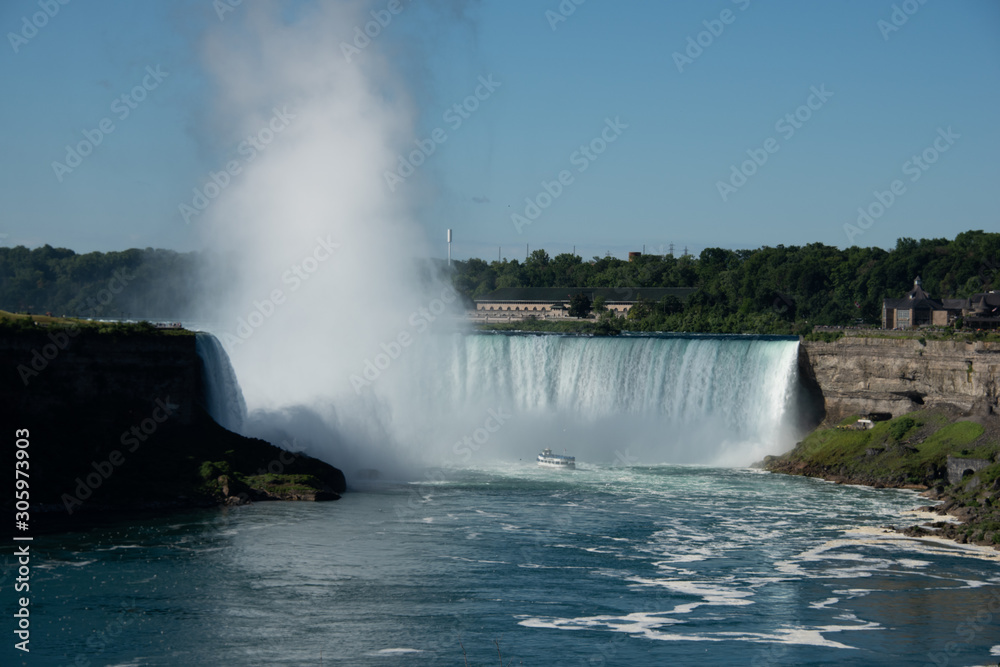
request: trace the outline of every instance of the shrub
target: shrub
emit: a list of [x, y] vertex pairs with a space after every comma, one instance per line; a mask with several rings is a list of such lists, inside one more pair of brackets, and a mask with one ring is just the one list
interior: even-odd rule
[[889, 425], [889, 433], [891, 438], [896, 442], [901, 441], [911, 429], [915, 427], [917, 424], [911, 417], [902, 417], [895, 420]]

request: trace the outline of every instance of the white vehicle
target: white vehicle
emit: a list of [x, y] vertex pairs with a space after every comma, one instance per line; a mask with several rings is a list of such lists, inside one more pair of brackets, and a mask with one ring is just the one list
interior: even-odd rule
[[562, 455], [557, 455], [552, 453], [551, 449], [546, 448], [537, 456], [538, 466], [566, 469], [575, 469], [575, 457]]

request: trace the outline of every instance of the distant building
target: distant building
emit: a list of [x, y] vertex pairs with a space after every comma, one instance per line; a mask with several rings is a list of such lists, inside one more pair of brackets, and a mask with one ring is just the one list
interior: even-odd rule
[[919, 275], [914, 281], [913, 288], [901, 299], [883, 299], [882, 324], [883, 329], [904, 329], [925, 326], [947, 326], [953, 323], [958, 317], [962, 317], [967, 327], [974, 328], [996, 328], [1000, 322], [1000, 292], [977, 293], [968, 299], [934, 299], [923, 289]]
[[974, 294], [968, 301], [968, 306], [964, 313], [963, 317], [966, 327], [977, 329], [995, 329], [1000, 328], [1000, 292], [990, 290], [990, 292]]
[[658, 302], [667, 296], [673, 296], [684, 302], [696, 288], [603, 288], [563, 287], [561, 288], [501, 288], [475, 301], [475, 315], [480, 316], [501, 315], [505, 317], [524, 318], [532, 315], [543, 318], [553, 318], [568, 317], [569, 302], [574, 295], [582, 293], [588, 296], [592, 302], [599, 297], [603, 297], [605, 307], [620, 316], [626, 315], [631, 307], [640, 299], [653, 303]]

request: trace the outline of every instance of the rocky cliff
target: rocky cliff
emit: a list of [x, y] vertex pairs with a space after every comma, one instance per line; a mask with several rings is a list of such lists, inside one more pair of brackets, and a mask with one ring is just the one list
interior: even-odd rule
[[800, 371], [805, 383], [814, 386], [821, 392], [826, 414], [825, 423], [834, 423], [849, 415], [873, 412], [885, 412], [897, 416], [922, 407], [947, 406], [965, 415], [989, 415], [996, 411], [1000, 394], [1000, 343], [926, 340], [899, 338], [843, 337], [831, 342], [802, 341], [799, 350]]
[[90, 421], [115, 421], [119, 415], [146, 416], [156, 408], [156, 399], [168, 399], [179, 406], [170, 417], [174, 423], [188, 425], [194, 420], [194, 407], [202, 401], [201, 368], [194, 335], [121, 335], [99, 334], [78, 329], [7, 333], [0, 336], [0, 357], [4, 370], [0, 380], [0, 402], [20, 418], [61, 421], [66, 409], [94, 408]]
[[343, 473], [328, 464], [222, 428], [206, 414], [202, 361], [196, 350], [196, 337], [187, 332], [107, 334], [80, 327], [57, 330], [0, 330], [0, 413], [12, 443], [15, 429], [26, 433], [30, 480], [30, 500], [33, 507], [64, 510], [67, 515], [98, 509], [243, 502], [249, 499], [335, 499], [345, 486]]

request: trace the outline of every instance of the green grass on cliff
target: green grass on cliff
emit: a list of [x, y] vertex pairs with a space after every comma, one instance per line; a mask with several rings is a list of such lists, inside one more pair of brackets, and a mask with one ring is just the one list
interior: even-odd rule
[[806, 341], [815, 342], [824, 342], [829, 343], [837, 340], [846, 334], [842, 331], [813, 331], [803, 335], [802, 339]]
[[482, 324], [477, 324], [476, 329], [481, 331], [528, 332], [535, 332], [569, 334], [588, 334], [597, 332], [598, 324], [594, 321], [578, 320], [560, 321], [543, 320], [529, 318], [513, 322]]
[[[929, 410], [915, 412], [876, 424], [872, 430], [818, 429], [805, 438], [793, 451], [786, 455], [787, 460], [820, 467], [854, 477], [889, 478], [918, 484], [929, 477], [939, 476], [948, 456], [970, 456], [988, 458], [997, 451], [996, 443], [978, 443], [984, 432], [983, 425], [968, 421], [951, 422], [944, 414]], [[839, 426], [854, 424], [856, 416], [843, 420]]]
[[0, 310], [0, 332], [13, 334], [42, 331], [49, 332], [77, 329], [82, 333], [108, 334], [129, 336], [134, 335], [177, 336], [192, 335], [196, 333], [182, 328], [160, 328], [147, 321], [133, 322], [103, 322], [76, 318], [16, 313]]
[[299, 495], [315, 492], [323, 488], [323, 484], [315, 476], [303, 474], [269, 474], [244, 477], [240, 480], [253, 489], [260, 489], [275, 495], [300, 494]]
[[981, 437], [984, 432], [983, 426], [975, 422], [959, 421], [947, 425], [930, 435], [921, 446], [921, 451], [927, 455], [942, 458], [948, 455], [961, 455], [977, 457], [977, 453], [985, 458], [992, 449], [988, 446], [984, 446], [971, 450], [965, 449]]
[[199, 468], [200, 483], [194, 494], [223, 501], [227, 496], [223, 492], [222, 479], [229, 486], [229, 496], [237, 496], [250, 490], [263, 491], [274, 496], [282, 496], [314, 494], [323, 490], [326, 485], [314, 474], [278, 474], [274, 473], [246, 474], [235, 471], [230, 461], [203, 461]]

